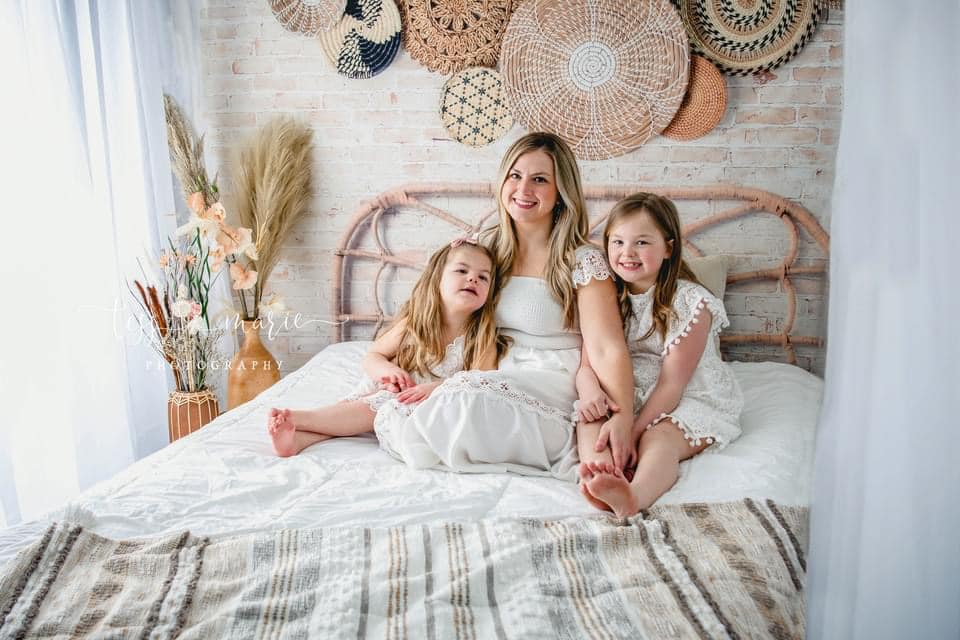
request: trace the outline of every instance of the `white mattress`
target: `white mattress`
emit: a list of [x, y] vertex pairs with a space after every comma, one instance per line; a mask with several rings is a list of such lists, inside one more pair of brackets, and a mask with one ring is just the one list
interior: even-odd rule
[[[339, 439], [317, 444], [295, 457], [283, 459], [273, 455], [266, 431], [266, 414], [271, 406], [309, 407], [334, 401], [350, 391], [360, 375], [359, 363], [368, 343], [356, 342], [330, 346], [252, 402], [228, 412], [203, 429], [134, 464], [112, 479], [97, 485], [48, 518], [0, 531], [0, 564], [41, 531], [49, 519], [69, 519], [109, 537], [145, 536], [186, 529], [200, 535], [232, 534], [267, 529], [349, 525], [386, 526], [436, 521], [525, 516], [550, 517], [597, 513], [586, 504], [575, 485], [549, 478], [485, 474], [471, 475], [409, 469], [380, 450], [373, 435]], [[726, 501], [747, 497], [770, 498], [782, 504], [808, 504], [814, 439], [823, 381], [795, 366], [773, 363], [732, 363], [745, 395], [742, 437], [719, 453], [705, 453], [682, 465], [680, 481], [660, 500], [665, 502]]]

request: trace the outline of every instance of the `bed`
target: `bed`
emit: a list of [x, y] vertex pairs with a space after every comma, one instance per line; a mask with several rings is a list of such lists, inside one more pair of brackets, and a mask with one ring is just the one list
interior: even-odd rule
[[[653, 508], [621, 522], [589, 508], [575, 485], [548, 478], [409, 469], [380, 450], [373, 436], [336, 439], [287, 459], [273, 457], [264, 425], [271, 406], [305, 407], [336, 400], [354, 388], [367, 340], [401, 301], [425, 255], [417, 229], [448, 224], [451, 237], [489, 223], [492, 199], [489, 184], [430, 184], [394, 188], [360, 205], [335, 251], [331, 317], [336, 321], [335, 342], [263, 394], [92, 488], [49, 517], [0, 532], [0, 637], [330, 637], [442, 638], [803, 637], [806, 532], [814, 435], [823, 381], [793, 363], [812, 360], [822, 345], [818, 337], [794, 331], [798, 279], [824, 278], [828, 236], [804, 207], [768, 192], [733, 186], [657, 190], [675, 199], [685, 217], [688, 255], [699, 255], [718, 241], [698, 238], [714, 230], [737, 268], [727, 274], [728, 292], [747, 282], [769, 281], [784, 298], [784, 316], [768, 334], [733, 330], [720, 336], [725, 352], [758, 360], [762, 349], [771, 360], [731, 363], [745, 394], [742, 437], [723, 451], [684, 462], [679, 481]], [[783, 259], [774, 264], [725, 244], [736, 240], [739, 220], [763, 215], [783, 229]], [[587, 189], [596, 230], [611, 202], [632, 190], [621, 186]], [[450, 214], [450, 210], [477, 212], [472, 218]]]

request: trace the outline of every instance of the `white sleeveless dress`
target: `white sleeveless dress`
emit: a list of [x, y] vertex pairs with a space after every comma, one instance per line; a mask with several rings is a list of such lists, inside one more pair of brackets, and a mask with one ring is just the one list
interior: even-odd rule
[[[390, 445], [395, 426], [410, 416], [417, 403], [401, 403], [396, 400], [397, 393], [381, 388], [380, 384], [365, 375], [358, 387], [340, 401], [364, 401], [376, 414], [374, 421], [374, 431], [383, 449], [392, 455], [398, 456]], [[446, 347], [444, 359], [432, 369], [433, 375], [423, 375], [413, 372], [411, 376], [416, 384], [422, 384], [448, 378], [463, 369], [464, 347], [464, 336], [459, 336]]]
[[[528, 475], [549, 475], [571, 481], [575, 479], [577, 462], [571, 408], [576, 398], [575, 377], [580, 361], [580, 331], [564, 329], [562, 307], [554, 300], [544, 279], [513, 275], [502, 291], [495, 318], [502, 332], [513, 339], [513, 344], [496, 371], [462, 371], [447, 379], [403, 421], [391, 420], [389, 432], [381, 426], [376, 430], [385, 449], [415, 468], [441, 467], [460, 472], [494, 473], [507, 471]], [[573, 276], [575, 286], [611, 277], [602, 252], [592, 245], [578, 248]]]
[[714, 444], [708, 451], [721, 449], [740, 435], [739, 416], [744, 403], [742, 393], [730, 366], [722, 361], [716, 337], [729, 322], [722, 302], [703, 287], [686, 280], [679, 280], [672, 307], [676, 313], [668, 324], [665, 340], [657, 331], [641, 340], [652, 324], [652, 307], [653, 287], [645, 293], [630, 296], [633, 316], [627, 330], [627, 340], [633, 364], [636, 412], [646, 402], [656, 385], [664, 358], [672, 347], [680, 343], [687, 335], [693, 324], [700, 322], [702, 310], [706, 309], [712, 316], [709, 339], [699, 362], [683, 393], [678, 406], [670, 412], [661, 414], [648, 428], [667, 418], [680, 429], [692, 447], [703, 443]]

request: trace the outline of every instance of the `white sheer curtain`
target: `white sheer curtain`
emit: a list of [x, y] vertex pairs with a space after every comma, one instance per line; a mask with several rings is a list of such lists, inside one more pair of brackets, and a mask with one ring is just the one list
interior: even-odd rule
[[60, 505], [81, 490], [109, 476], [166, 442], [165, 409], [167, 374], [127, 322], [121, 307], [129, 297], [122, 283], [138, 274], [136, 258], [156, 249], [162, 232], [159, 214], [173, 212], [175, 199], [167, 155], [162, 106], [164, 75], [178, 72], [171, 60], [173, 26], [170, 5], [132, 0], [86, 1], [20, 0], [0, 4], [0, 65], [4, 68], [0, 120], [3, 133], [3, 248], [0, 260], [5, 304], [0, 392], [0, 526], [30, 519]]
[[914, 3], [847, 0], [844, 16], [844, 104], [833, 207], [826, 395], [818, 433], [812, 516], [807, 633], [809, 638], [960, 638], [960, 419], [960, 302], [957, 260], [960, 225], [958, 201], [960, 73], [960, 5], [956, 2]]

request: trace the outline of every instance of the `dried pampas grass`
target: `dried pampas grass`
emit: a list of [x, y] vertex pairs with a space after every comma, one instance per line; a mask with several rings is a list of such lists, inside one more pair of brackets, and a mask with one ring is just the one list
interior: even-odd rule
[[197, 138], [176, 102], [171, 96], [164, 94], [164, 106], [169, 148], [173, 169], [179, 180], [186, 200], [195, 192], [203, 192], [206, 206], [219, 202], [219, 195], [215, 179], [210, 183], [203, 159], [204, 136]]
[[236, 203], [234, 209], [242, 226], [252, 228], [257, 257], [254, 263], [259, 275], [255, 289], [254, 318], [258, 313], [263, 287], [277, 261], [282, 242], [299, 217], [307, 211], [312, 194], [311, 186], [312, 168], [312, 130], [306, 125], [285, 115], [271, 121], [260, 129], [249, 143], [240, 153], [236, 186]]

